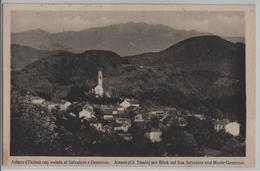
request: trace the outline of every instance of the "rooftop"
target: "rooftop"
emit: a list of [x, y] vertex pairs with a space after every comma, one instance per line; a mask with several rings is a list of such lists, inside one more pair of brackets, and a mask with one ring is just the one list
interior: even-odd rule
[[225, 125], [229, 123], [230, 121], [228, 119], [224, 119], [218, 120], [218, 119], [214, 121], [214, 124], [223, 125]]

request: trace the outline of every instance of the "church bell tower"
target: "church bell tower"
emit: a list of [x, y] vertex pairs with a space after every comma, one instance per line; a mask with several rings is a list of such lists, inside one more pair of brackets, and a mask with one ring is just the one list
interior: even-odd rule
[[98, 83], [96, 87], [95, 86], [94, 90], [96, 97], [102, 97], [104, 93], [103, 87], [102, 72], [100, 69], [98, 72]]
[[98, 86], [99, 84], [102, 88], [103, 87], [102, 84], [102, 71], [100, 69], [98, 72]]

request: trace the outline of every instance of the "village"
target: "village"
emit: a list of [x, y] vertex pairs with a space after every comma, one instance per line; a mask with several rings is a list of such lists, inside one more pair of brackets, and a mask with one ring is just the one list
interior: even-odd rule
[[[148, 108], [139, 104], [138, 99], [128, 98], [123, 98], [119, 103], [113, 104], [93, 104], [86, 101], [81, 103], [80, 109], [76, 112], [72, 111], [73, 106], [77, 106], [79, 102], [71, 102], [67, 100], [61, 100], [54, 102], [48, 101], [41, 97], [28, 95], [26, 98], [29, 103], [42, 106], [51, 112], [54, 109], [67, 112], [72, 118], [79, 118], [83, 124], [86, 120], [90, 125], [91, 127], [103, 133], [110, 134], [116, 134], [127, 141], [131, 141], [133, 137], [129, 130], [133, 125], [145, 131], [144, 136], [152, 143], [157, 143], [162, 141], [162, 133], [168, 128], [173, 125], [181, 128], [185, 128], [188, 125], [191, 118], [200, 121], [210, 121], [213, 125], [216, 132], [223, 131], [235, 137], [240, 136], [240, 124], [235, 121], [231, 121], [227, 118], [211, 118], [206, 114], [191, 113], [185, 114], [173, 107], [159, 108], [161, 107], [154, 107]], [[103, 87], [102, 71], [98, 71], [98, 84], [89, 92], [94, 94], [97, 99], [107, 95]]]

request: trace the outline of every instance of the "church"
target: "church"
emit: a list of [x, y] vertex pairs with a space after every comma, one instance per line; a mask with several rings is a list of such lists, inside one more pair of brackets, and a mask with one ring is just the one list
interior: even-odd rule
[[110, 91], [105, 91], [103, 85], [103, 79], [102, 72], [100, 69], [98, 72], [98, 81], [97, 85], [88, 92], [89, 93], [94, 94], [96, 98], [102, 97], [105, 96], [110, 98], [111, 96], [109, 92]]
[[98, 84], [97, 85], [93, 90], [96, 97], [102, 97], [104, 94], [103, 83], [102, 72], [100, 69], [98, 72]]

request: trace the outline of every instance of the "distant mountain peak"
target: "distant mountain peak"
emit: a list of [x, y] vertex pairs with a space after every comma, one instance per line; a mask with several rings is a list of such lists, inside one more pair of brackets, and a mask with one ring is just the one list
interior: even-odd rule
[[[171, 46], [168, 48], [162, 51], [154, 53], [146, 53], [134, 56], [127, 57], [130, 63], [153, 66], [160, 66], [171, 65], [178, 66], [181, 64], [183, 68], [185, 67], [189, 70], [195, 69], [212, 70], [223, 73], [224, 74], [229, 73], [227, 74], [238, 76], [241, 72], [237, 66], [241, 66], [243, 63], [244, 54], [243, 49], [243, 43], [239, 44], [230, 42], [218, 36], [200, 36], [189, 38]], [[234, 65], [234, 68], [230, 67]]]
[[50, 34], [50, 33], [42, 29], [38, 28], [34, 29], [33, 29], [25, 31], [14, 33], [15, 34], [20, 34], [29, 33], [36, 34], [34, 33], [41, 34]]
[[11, 43], [15, 43], [28, 46], [39, 49], [48, 50], [61, 50], [70, 51], [76, 53], [81, 53], [93, 49], [100, 49], [112, 51], [122, 56], [134, 55], [147, 52], [154, 52], [163, 50], [163, 49], [179, 42], [188, 38], [201, 35], [205, 35], [206, 33], [197, 32], [195, 31], [177, 30], [169, 26], [164, 25], [160, 25], [150, 24], [143, 22], [129, 22], [127, 23], [115, 24], [102, 27], [90, 28], [85, 30], [77, 31], [68, 31], [56, 33], [50, 33], [44, 30], [40, 29], [36, 29], [11, 35]]
[[128, 25], [126, 24], [131, 25], [135, 25], [139, 24], [146, 25], [150, 25], [148, 23], [144, 22], [137, 22], [132, 21], [124, 23], [121, 24], [125, 24]]
[[121, 57], [118, 55], [118, 54], [112, 51], [108, 50], [99, 50], [93, 49], [95, 50], [88, 50], [84, 52], [79, 54], [80, 55], [87, 55], [85, 54], [90, 55], [104, 55], [105, 58], [106, 54], [117, 56]]
[[39, 32], [50, 33], [40, 28], [36, 28], [38, 29], [32, 29], [31, 31]]
[[136, 26], [156, 26], [169, 27], [173, 29], [175, 29], [171, 27], [166, 25], [158, 24], [154, 24], [143, 22], [137, 22], [131, 21], [129, 22], [118, 24], [121, 25]]
[[200, 45], [213, 46], [211, 47], [217, 46], [215, 47], [222, 46], [225, 44], [231, 46], [233, 45], [233, 43], [226, 40], [218, 36], [214, 35], [203, 35], [201, 36], [197, 36], [189, 38], [179, 42], [178, 44], [175, 44], [169, 47], [164, 50], [165, 51], [172, 49], [174, 47], [181, 46], [188, 43], [191, 44], [195, 44], [193, 45], [199, 47]]

